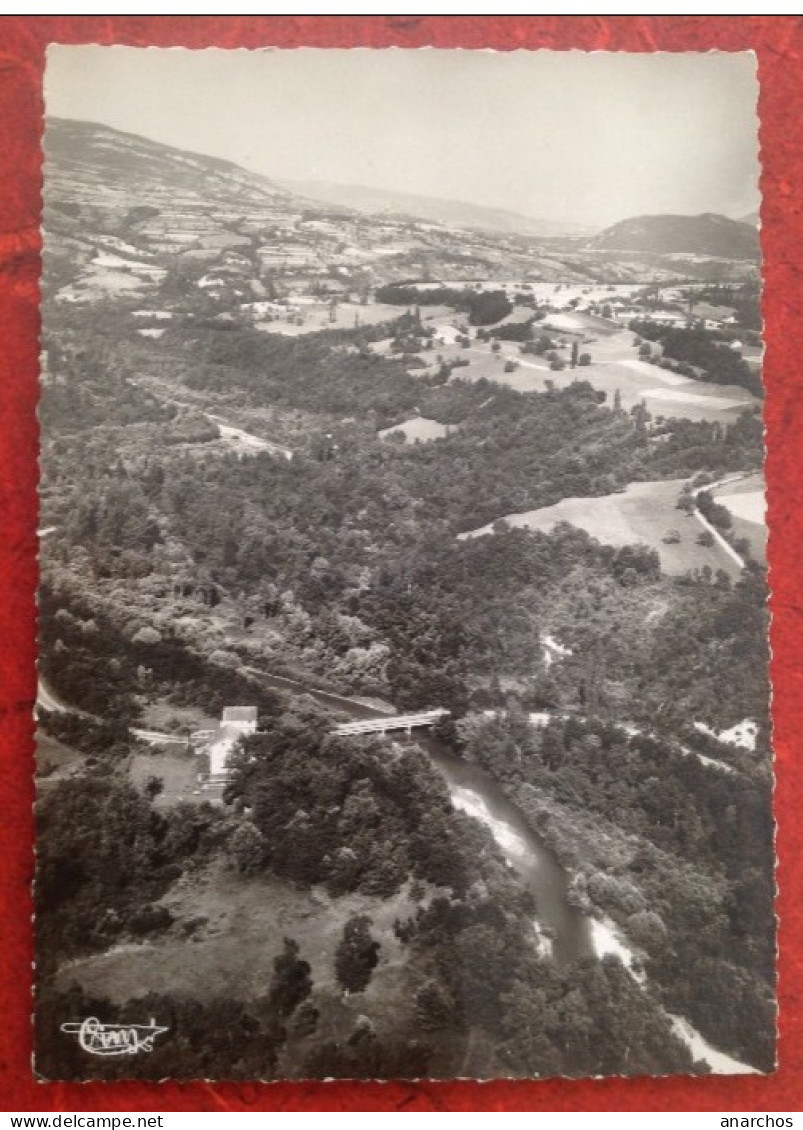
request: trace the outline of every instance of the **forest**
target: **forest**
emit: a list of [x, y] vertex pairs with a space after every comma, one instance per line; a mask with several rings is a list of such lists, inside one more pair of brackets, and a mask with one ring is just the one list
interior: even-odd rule
[[[554, 718], [543, 728], [533, 726], [515, 698], [493, 718], [472, 714], [457, 724], [453, 739], [463, 755], [501, 780], [539, 830], [575, 871], [575, 895], [607, 913], [644, 954], [647, 980], [659, 984], [665, 1006], [688, 1017], [714, 1043], [769, 1071], [773, 1062], [775, 932], [773, 926], [771, 778], [764, 765], [744, 764], [735, 772], [712, 771], [677, 743], [645, 732], [629, 733], [614, 722], [570, 714]], [[566, 830], [586, 822], [584, 858], [578, 860]], [[592, 840], [614, 846], [594, 849]]]
[[[167, 327], [159, 341], [133, 336], [127, 312], [54, 313], [43, 396], [42, 524], [49, 526], [40, 595], [40, 672], [50, 689], [81, 714], [41, 713], [42, 732], [82, 755], [81, 771], [44, 777], [39, 804], [40, 1017], [123, 1016], [126, 1003], [57, 981], [60, 965], [123, 944], [172, 945], [189, 928], [167, 909], [170, 893], [220, 864], [241, 883], [270, 881], [376, 905], [409, 892], [414, 908], [394, 925], [393, 941], [413, 989], [394, 1035], [370, 1012], [371, 992], [389, 947], [368, 912], [348, 915], [324, 985], [295, 937], [266, 959], [265, 992], [252, 1000], [192, 1001], [175, 992], [138, 1000], [181, 1030], [152, 1072], [229, 1077], [454, 1075], [470, 1052], [490, 1075], [625, 1074], [701, 1070], [673, 1035], [667, 1013], [682, 1013], [718, 1046], [766, 1071], [772, 1066], [772, 856], [766, 672], [766, 585], [762, 569], [751, 562], [738, 580], [707, 570], [673, 578], [662, 574], [658, 553], [642, 545], [611, 547], [564, 523], [547, 534], [506, 527], [503, 516], [577, 497], [609, 495], [632, 482], [677, 479], [706, 485], [725, 473], [756, 470], [762, 461], [762, 419], [748, 410], [728, 426], [624, 412], [585, 382], [528, 394], [439, 371], [415, 315], [402, 314], [391, 330], [403, 347], [385, 358], [369, 348], [388, 328], [330, 330], [295, 338], [198, 320]], [[272, 672], [341, 694], [379, 697], [400, 710], [442, 706], [453, 714], [438, 739], [497, 780], [567, 869], [578, 906], [610, 917], [642, 957], [649, 993], [612, 956], [559, 967], [533, 945], [534, 907], [486, 829], [452, 807], [446, 785], [424, 750], [332, 736], [333, 713], [267, 684]], [[171, 806], [130, 781], [129, 764], [140, 748], [130, 729], [154, 701], [218, 716], [225, 705], [257, 705], [260, 725], [238, 750], [223, 805], [196, 800]], [[204, 411], [246, 412], [281, 424], [293, 457], [228, 450]], [[413, 415], [456, 426], [428, 444], [404, 444], [376, 433]], [[81, 1074], [79, 1054], [53, 1042], [42, 1021], [40, 1070], [71, 1078]], [[748, 716], [759, 724], [757, 750], [740, 751], [694, 729], [698, 721], [719, 732]], [[492, 293], [463, 305], [473, 325], [491, 325], [501, 307]], [[237, 1046], [209, 1039], [212, 1015], [227, 1015], [244, 1035]], [[354, 993], [362, 1020], [335, 1002]], [[489, 522], [494, 536], [457, 539]], [[546, 640], [558, 641], [560, 660], [548, 657]]]
[[[166, 1020], [178, 1033], [152, 1073], [231, 1078], [330, 1075], [366, 1078], [457, 1074], [471, 1046], [480, 1048], [487, 1075], [630, 1074], [691, 1070], [692, 1059], [673, 1035], [663, 1008], [634, 984], [616, 961], [586, 961], [560, 969], [538, 955], [531, 941], [533, 905], [508, 872], [490, 835], [471, 819], [453, 810], [445, 784], [424, 754], [412, 749], [389, 753], [381, 741], [327, 737], [327, 720], [313, 705], [300, 702], [263, 721], [262, 731], [244, 743], [229, 788], [230, 811], [188, 804], [158, 813], [115, 773], [62, 782], [47, 791], [38, 813], [43, 851], [37, 888], [43, 940], [51, 962], [102, 949], [130, 937], [155, 940], [183, 927], [159, 901], [166, 889], [183, 875], [197, 873], [217, 853], [224, 853], [232, 870], [246, 876], [269, 871], [303, 885], [322, 883], [335, 895], [355, 891], [385, 898], [411, 879], [419, 891], [417, 912], [395, 926], [413, 988], [411, 1006], [399, 1019], [391, 1037], [379, 1037], [367, 998], [352, 1031], [337, 1041], [327, 1037], [322, 1017], [333, 1007], [332, 990], [316, 984], [297, 942], [287, 937], [264, 996], [245, 1003], [220, 999], [202, 1005], [151, 992], [123, 1005], [88, 995], [77, 987], [43, 987], [37, 1012], [41, 1032], [39, 1070], [63, 1078], [78, 1078], [83, 1068], [77, 1053], [52, 1039], [61, 1021], [75, 1015], [123, 1016], [134, 1006]], [[349, 918], [335, 956], [335, 978], [340, 990], [359, 997], [368, 989], [380, 950], [367, 916]], [[210, 1037], [210, 1024], [220, 1031], [222, 1016], [236, 1025], [237, 1040]], [[124, 1077], [126, 1069], [111, 1059], [100, 1066], [103, 1078]]]
[[493, 325], [511, 313], [513, 307], [503, 290], [486, 290], [478, 291], [468, 288], [458, 289], [439, 286], [418, 288], [415, 284], [395, 283], [378, 288], [376, 292], [376, 301], [405, 306], [414, 306], [426, 303], [447, 305], [459, 312], [467, 313], [471, 326], [486, 326]]

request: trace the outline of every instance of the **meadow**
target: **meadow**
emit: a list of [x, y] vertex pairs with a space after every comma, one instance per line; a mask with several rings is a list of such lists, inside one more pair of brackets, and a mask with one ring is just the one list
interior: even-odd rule
[[[554, 505], [504, 517], [510, 526], [548, 532], [564, 521], [582, 529], [605, 544], [619, 546], [642, 544], [658, 552], [663, 573], [677, 576], [707, 566], [714, 572], [721, 569], [734, 579], [738, 574], [738, 568], [730, 556], [717, 544], [710, 547], [698, 544], [697, 538], [703, 531], [702, 525], [692, 516], [688, 516], [676, 507], [684, 480], [632, 483], [623, 492], [592, 498], [567, 498]], [[493, 532], [493, 525], [488, 525], [460, 537], [474, 537]], [[667, 543], [662, 539], [674, 530], [679, 536], [679, 541]]]

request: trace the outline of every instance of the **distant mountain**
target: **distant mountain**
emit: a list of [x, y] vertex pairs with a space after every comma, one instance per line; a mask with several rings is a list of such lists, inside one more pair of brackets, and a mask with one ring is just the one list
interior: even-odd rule
[[755, 226], [759, 226], [760, 220], [760, 216], [758, 210], [756, 210], [736, 218], [739, 222]]
[[699, 215], [647, 215], [624, 220], [606, 229], [586, 242], [583, 247], [593, 250], [609, 250], [659, 254], [686, 254], [716, 257], [735, 260], [758, 260], [760, 256], [758, 235], [754, 226], [712, 212]]
[[279, 184], [287, 190], [310, 199], [372, 215], [409, 216], [448, 226], [531, 236], [554, 237], [589, 234], [594, 228], [565, 224], [531, 217], [511, 211], [466, 202], [351, 184], [320, 181], [279, 180]]

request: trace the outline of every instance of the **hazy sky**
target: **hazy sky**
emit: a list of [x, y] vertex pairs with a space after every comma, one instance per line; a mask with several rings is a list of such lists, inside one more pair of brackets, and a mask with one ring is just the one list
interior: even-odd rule
[[753, 210], [758, 203], [757, 86], [754, 58], [750, 53], [655, 54], [414, 50], [289, 50], [239, 51], [55, 46], [49, 48], [45, 87], [47, 110], [51, 115], [96, 121], [178, 147], [226, 158], [268, 176], [359, 184], [502, 207], [543, 218], [600, 226], [643, 213], [715, 211], [735, 215]]

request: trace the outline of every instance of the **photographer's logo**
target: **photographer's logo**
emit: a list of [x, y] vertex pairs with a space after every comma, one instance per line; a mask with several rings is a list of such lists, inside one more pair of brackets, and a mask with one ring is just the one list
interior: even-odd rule
[[140, 1052], [153, 1052], [155, 1038], [169, 1029], [158, 1025], [153, 1018], [148, 1025], [126, 1024], [104, 1024], [94, 1017], [89, 1017], [80, 1022], [66, 1022], [62, 1024], [60, 1030], [65, 1033], [77, 1036], [79, 1044], [83, 1050], [92, 1055], [109, 1056], [135, 1055]]

